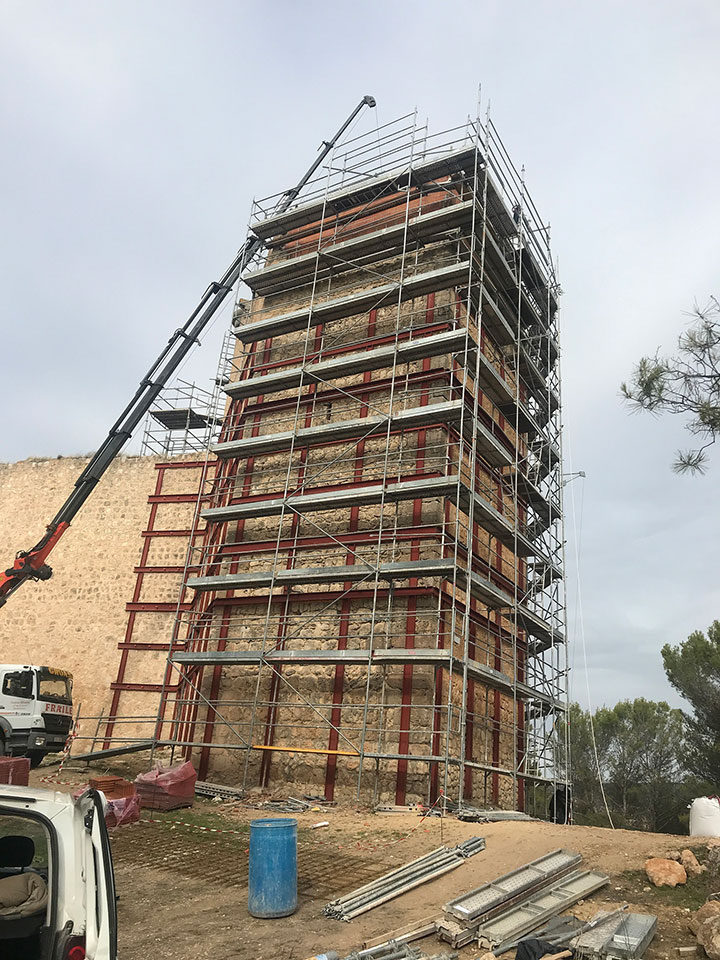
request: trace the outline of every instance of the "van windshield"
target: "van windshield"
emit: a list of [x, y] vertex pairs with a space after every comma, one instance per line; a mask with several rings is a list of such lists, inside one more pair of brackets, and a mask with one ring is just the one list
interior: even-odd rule
[[55, 674], [48, 671], [38, 671], [38, 699], [42, 700], [68, 704], [72, 704], [72, 680], [68, 677]]

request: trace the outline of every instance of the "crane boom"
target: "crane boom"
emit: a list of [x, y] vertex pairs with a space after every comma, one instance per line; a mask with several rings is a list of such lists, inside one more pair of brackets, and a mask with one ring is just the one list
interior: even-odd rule
[[[107, 436], [75, 482], [73, 490], [48, 526], [42, 539], [30, 550], [19, 552], [12, 567], [0, 574], [0, 607], [27, 580], [48, 580], [53, 572], [46, 562], [48, 556], [109, 467], [188, 353], [199, 340], [199, 336], [230, 293], [246, 267], [261, 248], [263, 241], [251, 235], [219, 281], [212, 282], [202, 296], [198, 305], [182, 327], [176, 330], [159, 356], [142, 379], [133, 397], [112, 426]], [[365, 106], [374, 107], [376, 102], [372, 96], [365, 96], [345, 121], [331, 140], [323, 142], [319, 155], [296, 186], [283, 193], [274, 210], [274, 214], [284, 212], [296, 198], [343, 134]]]

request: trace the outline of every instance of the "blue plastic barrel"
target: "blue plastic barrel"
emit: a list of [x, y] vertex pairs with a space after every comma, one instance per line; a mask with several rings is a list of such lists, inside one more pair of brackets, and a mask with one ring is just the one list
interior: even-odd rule
[[250, 827], [248, 910], [254, 916], [260, 918], [272, 918], [288, 916], [297, 910], [297, 820], [288, 818], [269, 818], [252, 820]]

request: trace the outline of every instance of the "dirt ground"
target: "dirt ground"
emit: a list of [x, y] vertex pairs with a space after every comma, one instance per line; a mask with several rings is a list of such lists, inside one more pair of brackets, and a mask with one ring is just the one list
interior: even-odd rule
[[[429, 817], [423, 820], [414, 812], [382, 814], [347, 806], [298, 813], [298, 911], [288, 919], [260, 920], [250, 916], [247, 909], [249, 822], [266, 814], [246, 805], [198, 799], [192, 809], [159, 814], [143, 810], [143, 821], [111, 833], [119, 903], [120, 960], [199, 960], [302, 960], [333, 949], [343, 956], [376, 938], [384, 938], [406, 925], [439, 916], [445, 902], [558, 847], [582, 854], [584, 866], [609, 874], [610, 883], [571, 911], [584, 921], [599, 911], [630, 903], [630, 910], [657, 914], [659, 930], [646, 956], [650, 960], [678, 958], [678, 947], [696, 944], [687, 926], [690, 913], [708, 896], [704, 876], [674, 890], [652, 888], [644, 875], [644, 860], [690, 846], [703, 861], [705, 847], [685, 837], [575, 826], [565, 827], [542, 822], [463, 823], [453, 818]], [[453, 845], [471, 836], [484, 836], [487, 848], [451, 872], [347, 923], [323, 917], [325, 903], [442, 844]], [[430, 938], [419, 944], [428, 955], [451, 951], [449, 945]], [[68, 790], [85, 780], [80, 772], [63, 772]], [[460, 950], [460, 960], [472, 960], [482, 952], [475, 944]], [[36, 783], [53, 771], [42, 767], [32, 775]], [[319, 820], [330, 820], [329, 827], [310, 829]]]

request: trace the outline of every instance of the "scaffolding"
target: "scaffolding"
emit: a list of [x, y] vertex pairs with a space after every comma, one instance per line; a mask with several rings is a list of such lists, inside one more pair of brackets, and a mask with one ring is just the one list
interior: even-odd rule
[[[288, 210], [276, 214], [277, 197], [254, 203], [249, 229], [265, 246], [243, 278], [254, 297], [236, 304], [232, 327], [237, 342], [219, 437], [198, 467], [200, 487], [170, 640], [163, 683], [152, 685], [159, 704], [151, 739], [194, 757], [205, 780], [213, 748], [223, 748], [225, 778], [247, 789], [289, 780], [319, 792], [403, 803], [412, 798], [525, 808], [565, 783], [558, 723], [567, 707], [557, 282], [546, 228], [489, 117], [434, 135], [413, 114], [344, 143]], [[106, 731], [106, 747], [121, 717], [116, 696]]]
[[144, 422], [140, 456], [174, 457], [194, 452], [205, 452], [219, 437], [226, 401], [222, 389], [229, 381], [228, 370], [229, 358], [232, 354], [232, 334], [228, 331], [223, 340], [217, 374], [212, 390], [205, 389], [194, 383], [178, 378], [157, 399]]

